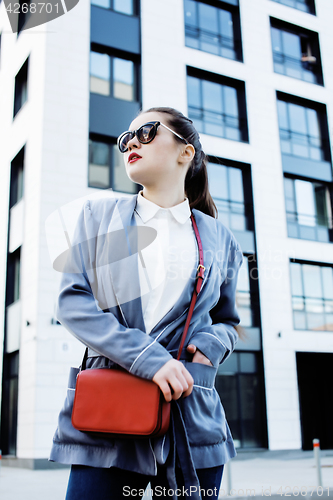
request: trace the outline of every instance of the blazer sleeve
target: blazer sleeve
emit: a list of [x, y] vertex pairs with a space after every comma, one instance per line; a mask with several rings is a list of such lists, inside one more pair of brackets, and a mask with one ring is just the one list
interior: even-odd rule
[[191, 338], [189, 343], [193, 344], [211, 361], [214, 366], [217, 366], [226, 360], [233, 351], [238, 340], [238, 334], [234, 327], [240, 323], [240, 318], [236, 308], [236, 289], [239, 270], [244, 260], [241, 248], [236, 240], [232, 240], [228, 261], [226, 278], [222, 283], [220, 287], [220, 297], [216, 305], [211, 309], [210, 314], [212, 321], [212, 325], [207, 327], [201, 332], [196, 332]]
[[102, 355], [110, 359], [135, 375], [151, 380], [155, 374], [172, 356], [161, 344], [139, 329], [126, 327], [119, 323], [115, 315], [98, 307], [90, 285], [87, 270], [93, 268], [94, 250], [99, 223], [93, 217], [89, 201], [87, 201], [81, 210], [76, 227], [73, 240], [62, 275], [56, 309], [56, 316], [59, 322], [72, 334], [84, 344]]

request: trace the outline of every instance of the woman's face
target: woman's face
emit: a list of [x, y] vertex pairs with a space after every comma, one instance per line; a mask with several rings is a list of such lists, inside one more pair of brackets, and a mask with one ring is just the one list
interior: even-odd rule
[[[128, 149], [124, 155], [124, 160], [127, 174], [132, 181], [147, 187], [157, 186], [161, 184], [165, 186], [171, 183], [175, 184], [178, 180], [183, 183], [188, 166], [180, 157], [186, 145], [177, 140], [173, 133], [161, 126], [159, 126], [155, 137], [151, 143], [141, 145], [136, 136], [128, 142]], [[140, 115], [132, 121], [129, 127], [130, 132], [136, 130], [142, 125], [148, 122], [157, 121], [169, 126], [166, 114], [154, 112], [148, 112]], [[135, 153], [140, 157], [137, 159], [133, 158], [133, 153]]]

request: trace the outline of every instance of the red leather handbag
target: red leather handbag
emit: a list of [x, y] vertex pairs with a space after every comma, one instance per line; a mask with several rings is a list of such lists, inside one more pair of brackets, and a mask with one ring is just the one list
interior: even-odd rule
[[[80, 370], [77, 377], [72, 416], [72, 426], [81, 431], [92, 433], [96, 435], [110, 435], [110, 437], [156, 437], [164, 435], [169, 428], [171, 403], [165, 400], [162, 392], [155, 382], [138, 377], [123, 369], [111, 369], [107, 368], [85, 369], [88, 352], [87, 347]], [[185, 325], [177, 355], [179, 361], [182, 352], [197, 296], [200, 290], [204, 276], [203, 255], [201, 240], [193, 214], [191, 212], [191, 218], [199, 249], [199, 265], [197, 271], [196, 281]]]

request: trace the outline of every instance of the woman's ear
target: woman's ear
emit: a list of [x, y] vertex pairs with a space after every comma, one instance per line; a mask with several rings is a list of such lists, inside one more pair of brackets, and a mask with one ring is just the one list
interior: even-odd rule
[[179, 162], [182, 163], [190, 163], [193, 159], [195, 155], [195, 149], [193, 145], [191, 144], [187, 144], [182, 150], [179, 156]]

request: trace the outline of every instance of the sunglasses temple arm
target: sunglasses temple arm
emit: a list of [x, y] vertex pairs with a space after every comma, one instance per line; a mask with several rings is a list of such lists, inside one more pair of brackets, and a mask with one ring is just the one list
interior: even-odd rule
[[173, 130], [162, 123], [159, 124], [161, 125], [165, 128], [172, 132], [172, 133], [178, 137], [182, 140], [185, 141], [186, 144], [189, 144], [187, 140], [174, 131]]

